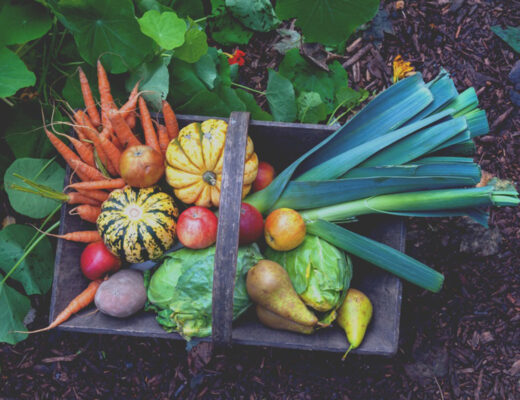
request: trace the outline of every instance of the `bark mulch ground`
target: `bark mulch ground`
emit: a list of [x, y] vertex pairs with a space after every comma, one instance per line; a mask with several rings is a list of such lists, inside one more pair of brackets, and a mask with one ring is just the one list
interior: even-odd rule
[[[520, 238], [520, 210], [506, 208], [492, 211], [489, 232], [463, 219], [410, 219], [407, 252], [445, 274], [446, 285], [440, 294], [427, 293], [405, 283], [404, 288], [399, 352], [393, 359], [351, 356], [343, 364], [338, 354], [258, 348], [236, 347], [229, 356], [210, 360], [206, 346], [198, 346], [188, 354], [184, 344], [163, 340], [50, 332], [33, 336], [16, 346], [0, 345], [0, 398], [64, 398], [69, 399], [116, 398], [321, 399], [520, 399]], [[395, 32], [386, 35], [380, 46], [370, 39], [370, 33], [359, 34], [351, 41], [345, 58], [340, 59], [346, 66], [353, 85], [379, 91], [391, 82], [391, 59], [400, 53], [430, 80], [442, 66], [452, 73], [458, 89], [474, 86], [492, 125], [491, 134], [478, 140], [476, 158], [484, 169], [502, 178], [517, 181], [520, 173], [520, 112], [509, 99], [510, 83], [506, 77], [519, 56], [491, 32], [490, 26], [498, 24], [518, 26], [520, 22], [520, 1], [454, 0], [406, 1], [403, 9], [397, 10], [397, 2], [384, 2]], [[246, 83], [260, 89], [265, 89], [265, 68], [276, 66], [281, 57], [270, 47], [278, 38], [273, 33], [255, 38], [247, 49], [248, 65], [243, 71]], [[46, 325], [49, 296], [35, 298], [37, 317], [31, 328]]]

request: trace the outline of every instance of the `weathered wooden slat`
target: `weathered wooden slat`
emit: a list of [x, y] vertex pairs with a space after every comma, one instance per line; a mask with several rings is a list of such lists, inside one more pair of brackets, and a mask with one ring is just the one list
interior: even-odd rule
[[225, 206], [219, 208], [218, 226], [213, 281], [212, 324], [212, 339], [214, 344], [218, 346], [230, 344], [232, 335], [233, 297], [238, 247], [240, 212], [242, 194], [246, 144], [250, 114], [246, 112], [232, 112], [229, 120], [224, 151], [223, 171], [220, 195], [220, 204]]

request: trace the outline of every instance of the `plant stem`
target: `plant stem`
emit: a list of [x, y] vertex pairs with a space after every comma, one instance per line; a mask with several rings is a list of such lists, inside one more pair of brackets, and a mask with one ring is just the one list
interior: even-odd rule
[[198, 23], [206, 21], [208, 19], [214, 18], [214, 15], [210, 15], [194, 20], [193, 21], [194, 23]]
[[43, 233], [41, 233], [39, 237], [28, 247], [20, 258], [4, 277], [0, 283], [0, 287], [4, 284], [6, 280], [10, 277], [24, 260], [46, 235], [46, 234], [50, 232], [60, 225], [60, 221], [58, 221], [55, 223], [48, 229]]
[[259, 91], [255, 89], [251, 88], [248, 87], [234, 82], [231, 82], [231, 85], [241, 88], [245, 90], [251, 91], [251, 92], [266, 96], [265, 95], [267, 94], [265, 92]]
[[[43, 230], [45, 226], [55, 214], [55, 213], [61, 209], [62, 205], [58, 205], [56, 209], [50, 213], [42, 223], [39, 228], [39, 232]], [[39, 233], [37, 231], [34, 236], [31, 239], [26, 246], [24, 250], [28, 250], [26, 249], [35, 241], [38, 236]]]
[[6, 98], [1, 98], [5, 103], [11, 107], [14, 107], [14, 103], [13, 103], [9, 100]]

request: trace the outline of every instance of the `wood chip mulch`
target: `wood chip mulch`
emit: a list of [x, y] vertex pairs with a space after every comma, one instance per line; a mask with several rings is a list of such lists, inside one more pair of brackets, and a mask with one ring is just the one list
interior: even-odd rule
[[[259, 348], [236, 347], [228, 357], [211, 357], [205, 344], [187, 352], [184, 343], [150, 339], [65, 333], [57, 331], [35, 335], [15, 346], [0, 345], [0, 399], [151, 399], [396, 399], [477, 399], [520, 399], [520, 213], [518, 209], [503, 208], [492, 212], [489, 231], [485, 231], [463, 219], [410, 219], [407, 252], [445, 274], [447, 283], [440, 294], [428, 293], [406, 284], [404, 288], [399, 352], [390, 359], [350, 355], [343, 364], [338, 354]], [[492, 127], [490, 135], [478, 140], [476, 158], [484, 169], [502, 178], [517, 182], [520, 175], [520, 111], [509, 99], [510, 82], [507, 77], [513, 65], [520, 57], [490, 31], [492, 24], [520, 26], [520, 1], [466, 0], [405, 1], [401, 10], [399, 1], [384, 1], [394, 32], [386, 35], [380, 46], [361, 33], [350, 40], [346, 56], [340, 60], [346, 67], [353, 85], [378, 92], [390, 84], [392, 59], [399, 53], [429, 79], [435, 76], [441, 66], [451, 72], [458, 88], [475, 87]], [[246, 50], [248, 66], [243, 69], [244, 82], [260, 90], [266, 89], [266, 67], [276, 67], [282, 57], [270, 48], [278, 39], [274, 32], [254, 39]], [[38, 316], [29, 328], [46, 326], [49, 296], [36, 296], [33, 301]]]

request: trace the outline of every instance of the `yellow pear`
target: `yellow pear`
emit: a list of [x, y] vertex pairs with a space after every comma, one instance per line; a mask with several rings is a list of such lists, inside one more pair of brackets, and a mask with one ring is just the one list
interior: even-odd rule
[[[289, 276], [283, 267], [277, 263], [269, 260], [262, 260], [249, 270], [247, 276], [246, 285], [248, 293], [254, 303], [275, 314], [280, 318], [289, 320], [290, 322], [308, 327], [314, 327], [318, 321], [316, 317], [305, 305], [299, 297], [293, 287]], [[274, 319], [269, 315], [270, 321]], [[260, 312], [265, 317], [266, 313]], [[280, 329], [288, 329], [286, 328], [280, 327]]]
[[372, 316], [373, 308], [369, 298], [359, 290], [350, 288], [347, 292], [345, 299], [340, 307], [337, 311], [337, 322], [344, 330], [348, 339], [350, 346], [342, 359], [344, 359], [351, 350], [359, 347], [365, 335], [367, 328]]
[[261, 323], [271, 328], [275, 329], [279, 329], [292, 331], [305, 334], [310, 334], [314, 332], [314, 326], [302, 325], [291, 320], [280, 316], [257, 304], [256, 309], [257, 315]]

